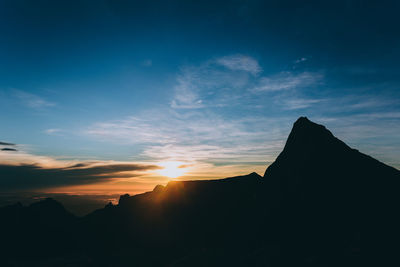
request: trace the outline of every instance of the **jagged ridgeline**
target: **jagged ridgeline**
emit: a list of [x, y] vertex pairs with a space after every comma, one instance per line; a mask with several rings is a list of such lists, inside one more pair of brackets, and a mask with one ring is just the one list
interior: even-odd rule
[[301, 117], [295, 123], [284, 148], [274, 163], [268, 167], [263, 178], [256, 173], [219, 180], [170, 182], [165, 186], [158, 185], [150, 192], [133, 196], [121, 195], [118, 205], [109, 205], [84, 217], [76, 217], [66, 211], [60, 203], [50, 199], [24, 207], [18, 204], [0, 209], [2, 246], [0, 262], [5, 266], [212, 266], [400, 266], [399, 248], [399, 237], [400, 171], [376, 160], [351, 148], [335, 137], [324, 127]]

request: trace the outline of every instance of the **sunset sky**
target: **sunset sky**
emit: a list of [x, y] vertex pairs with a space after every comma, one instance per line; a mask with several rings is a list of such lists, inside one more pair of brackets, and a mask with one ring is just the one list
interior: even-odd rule
[[0, 6], [0, 192], [7, 195], [31, 192], [80, 194], [104, 194], [137, 193], [150, 190], [157, 184], [165, 184], [172, 179], [205, 179], [227, 177], [256, 171], [261, 175], [282, 149], [294, 121], [301, 115], [328, 127], [336, 136], [357, 149], [399, 169], [400, 164], [400, 35], [398, 15], [399, 1], [332, 1], [328, 4], [323, 1], [247, 1], [101, 1], [12, 1], [2, 0]]

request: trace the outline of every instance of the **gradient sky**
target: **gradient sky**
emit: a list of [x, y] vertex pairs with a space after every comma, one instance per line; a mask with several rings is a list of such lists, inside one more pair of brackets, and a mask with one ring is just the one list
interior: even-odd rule
[[81, 194], [135, 193], [150, 190], [157, 184], [169, 181], [160, 168], [171, 161], [185, 174], [177, 179], [196, 179], [225, 177], [257, 171], [261, 175], [282, 149], [293, 122], [301, 115], [328, 127], [335, 135], [353, 147], [399, 169], [400, 165], [400, 42], [399, 18], [400, 6], [398, 1], [303, 1], [225, 1], [12, 1], [0, 0], [0, 186], [3, 192], [26, 192], [30, 191]]

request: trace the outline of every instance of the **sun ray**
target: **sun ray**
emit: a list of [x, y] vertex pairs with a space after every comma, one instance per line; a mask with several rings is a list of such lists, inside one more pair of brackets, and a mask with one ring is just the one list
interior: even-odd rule
[[185, 174], [188, 170], [185, 166], [183, 162], [173, 161], [167, 161], [169, 162], [164, 162], [157, 164], [163, 168], [157, 171], [157, 172], [162, 175], [171, 178], [176, 178], [181, 176]]

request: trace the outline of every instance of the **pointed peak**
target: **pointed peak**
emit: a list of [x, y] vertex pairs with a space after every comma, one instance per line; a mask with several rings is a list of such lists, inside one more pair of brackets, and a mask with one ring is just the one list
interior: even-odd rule
[[334, 137], [331, 133], [325, 126], [315, 123], [311, 121], [306, 117], [301, 117], [296, 120], [296, 121], [293, 125], [293, 126], [292, 130], [290, 134], [292, 137], [298, 135], [314, 135], [312, 136], [319, 135], [329, 135], [330, 137]]
[[283, 152], [285, 153], [290, 151], [295, 152], [325, 149], [329, 147], [334, 147], [338, 145], [342, 142], [335, 137], [325, 126], [315, 123], [311, 121], [306, 117], [300, 117], [294, 124], [288, 138]]
[[311, 159], [318, 160], [318, 157], [328, 157], [331, 155], [350, 149], [347, 145], [335, 137], [325, 126], [312, 122], [306, 117], [300, 117], [295, 122], [286, 142], [285, 147], [278, 157], [275, 162], [268, 167], [264, 177], [266, 177], [268, 171], [278, 167], [275, 166], [285, 166], [285, 168], [298, 164], [306, 159]]
[[305, 116], [303, 117], [299, 117], [295, 122], [293, 126], [293, 130], [297, 128], [310, 128], [315, 127], [313, 128], [318, 128], [327, 129], [324, 126], [313, 122], [306, 117]]
[[306, 116], [302, 116], [298, 118], [295, 123], [296, 124], [310, 123], [311, 122]]

